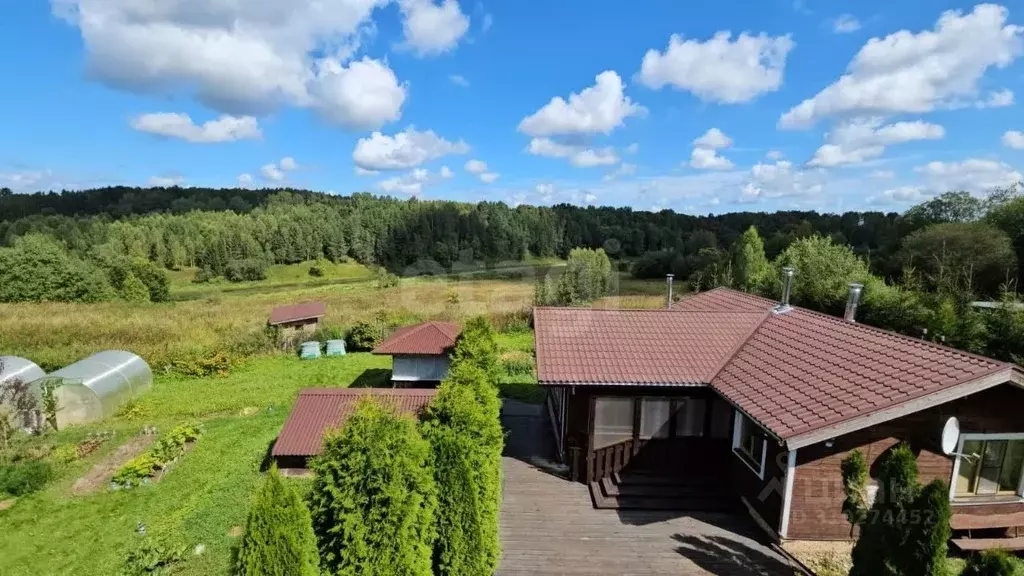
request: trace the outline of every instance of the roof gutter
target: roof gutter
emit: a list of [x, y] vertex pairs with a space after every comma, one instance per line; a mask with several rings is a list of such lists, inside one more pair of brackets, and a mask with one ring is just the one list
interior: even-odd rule
[[801, 448], [841, 436], [927, 409], [983, 391], [1005, 383], [1011, 383], [1024, 389], [1024, 374], [1015, 367], [1005, 365], [994, 371], [966, 382], [932, 393], [916, 397], [899, 404], [848, 419], [842, 422], [796, 435], [783, 440], [790, 450]]

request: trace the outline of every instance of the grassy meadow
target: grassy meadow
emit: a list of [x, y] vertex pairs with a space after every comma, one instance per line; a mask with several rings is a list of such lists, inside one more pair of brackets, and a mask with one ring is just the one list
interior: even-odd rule
[[[171, 284], [172, 302], [136, 304], [119, 301], [90, 304], [66, 303], [34, 303], [0, 304], [0, 352], [25, 357], [51, 371], [105, 349], [125, 349], [139, 354], [158, 370], [174, 359], [191, 358], [242, 347], [264, 326], [271, 310], [278, 305], [314, 300], [325, 301], [328, 311], [323, 325], [341, 327], [385, 313], [410, 320], [459, 319], [483, 313], [494, 317], [525, 310], [531, 306], [536, 276], [531, 267], [517, 271], [520, 276], [507, 279], [480, 279], [481, 274], [446, 277], [403, 279], [398, 287], [378, 289], [368, 269], [356, 264], [336, 264], [322, 279], [308, 276], [309, 263], [275, 266], [265, 283], [213, 284], [192, 285], [189, 271], [176, 272]], [[622, 280], [619, 294], [595, 303], [604, 307], [657, 307], [663, 304], [663, 283]]]

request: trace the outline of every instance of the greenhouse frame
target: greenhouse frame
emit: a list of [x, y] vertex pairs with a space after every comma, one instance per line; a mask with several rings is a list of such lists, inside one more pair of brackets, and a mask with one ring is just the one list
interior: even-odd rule
[[58, 402], [57, 424], [59, 428], [72, 424], [92, 422], [114, 415], [120, 407], [140, 395], [151, 387], [153, 378], [149, 365], [140, 357], [130, 352], [113, 350], [101, 352], [61, 369], [33, 382], [33, 387], [40, 391], [44, 382], [55, 380], [61, 382], [57, 392]]

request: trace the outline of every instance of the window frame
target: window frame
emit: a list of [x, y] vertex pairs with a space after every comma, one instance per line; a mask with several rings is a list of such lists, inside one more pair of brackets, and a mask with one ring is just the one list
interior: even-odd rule
[[950, 480], [949, 498], [951, 503], [958, 506], [984, 505], [996, 502], [1024, 502], [1024, 466], [1022, 466], [1021, 477], [1018, 481], [1017, 491], [1012, 495], [1003, 494], [987, 495], [976, 495], [958, 496], [956, 491], [962, 458], [963, 448], [965, 441], [1024, 441], [1024, 433], [961, 433], [957, 443], [957, 449], [953, 455], [954, 459], [952, 474]]
[[[762, 427], [738, 410], [735, 409], [733, 425], [732, 448], [733, 452], [760, 480], [764, 480], [764, 474], [767, 452], [767, 435]], [[741, 440], [745, 421], [752, 429], [752, 433], [759, 437], [761, 444], [761, 448], [760, 463], [757, 462], [755, 456], [747, 451], [742, 445]]]

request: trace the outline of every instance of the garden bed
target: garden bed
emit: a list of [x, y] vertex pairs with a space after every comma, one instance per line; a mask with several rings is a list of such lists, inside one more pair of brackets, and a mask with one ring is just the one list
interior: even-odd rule
[[83, 495], [93, 493], [108, 487], [113, 476], [128, 462], [140, 454], [146, 451], [156, 438], [154, 435], [139, 435], [132, 438], [98, 463], [93, 466], [86, 474], [74, 482], [71, 490], [73, 495]]

